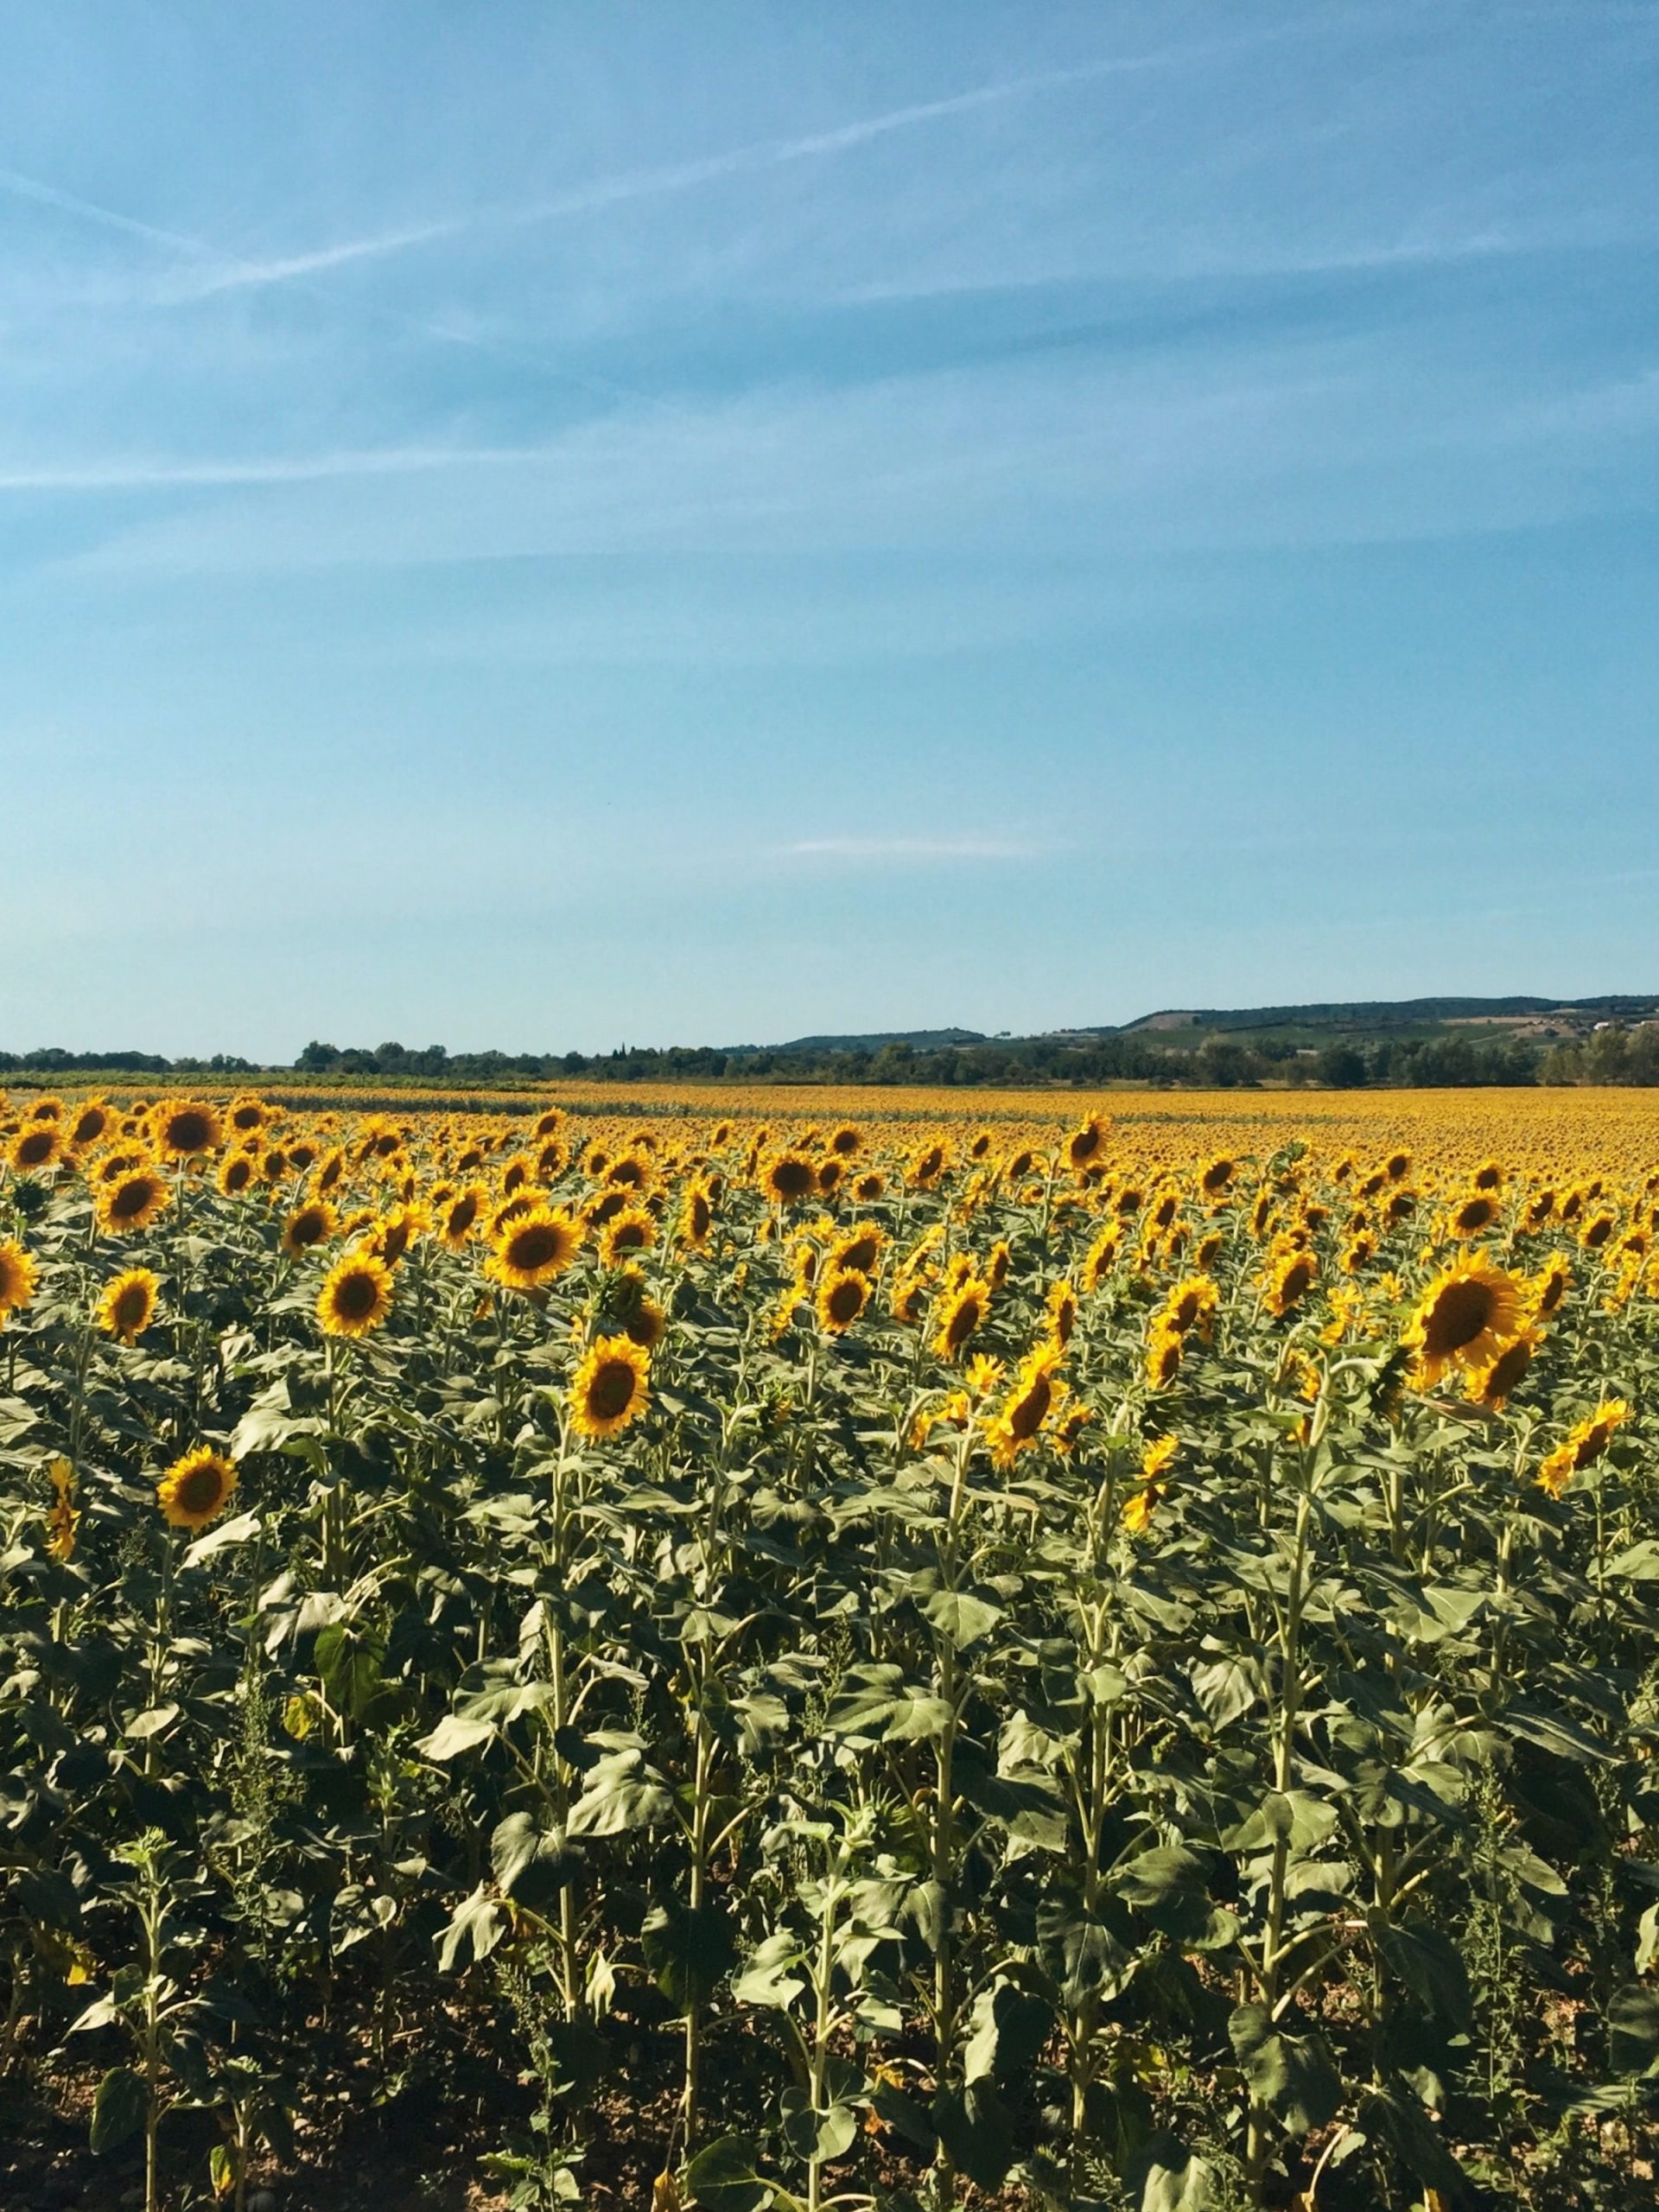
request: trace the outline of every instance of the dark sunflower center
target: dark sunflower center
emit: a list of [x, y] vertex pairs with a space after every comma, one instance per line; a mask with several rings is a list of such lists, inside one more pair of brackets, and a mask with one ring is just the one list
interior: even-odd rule
[[840, 1322], [849, 1322], [857, 1317], [863, 1301], [862, 1286], [855, 1281], [842, 1279], [831, 1288], [829, 1302], [832, 1318]]
[[1038, 1377], [1022, 1397], [1015, 1402], [1009, 1414], [1009, 1426], [1016, 1439], [1026, 1440], [1035, 1433], [1048, 1413], [1052, 1399], [1052, 1383], [1046, 1375]]
[[221, 1491], [221, 1475], [217, 1466], [210, 1463], [192, 1469], [181, 1480], [176, 1490], [176, 1502], [184, 1511], [194, 1515], [211, 1511], [219, 1502]]
[[360, 1320], [373, 1313], [378, 1302], [380, 1289], [376, 1278], [365, 1270], [351, 1273], [342, 1278], [335, 1287], [334, 1301], [336, 1312], [346, 1320]]
[[808, 1187], [811, 1179], [811, 1171], [804, 1163], [794, 1160], [785, 1160], [778, 1163], [773, 1169], [772, 1179], [774, 1191], [782, 1197], [793, 1198], [802, 1195]]
[[149, 1293], [142, 1283], [126, 1286], [115, 1301], [114, 1316], [118, 1327], [124, 1331], [134, 1331], [141, 1325], [149, 1310]]
[[1488, 1326], [1495, 1309], [1495, 1298], [1489, 1286], [1478, 1281], [1459, 1281], [1447, 1285], [1437, 1299], [1428, 1319], [1426, 1338], [1430, 1352], [1443, 1353], [1459, 1351], [1481, 1335]]
[[633, 1398], [637, 1380], [633, 1368], [626, 1361], [613, 1360], [602, 1363], [594, 1376], [588, 1393], [589, 1409], [595, 1418], [607, 1421], [614, 1420], [627, 1410]]
[[188, 1110], [172, 1116], [167, 1125], [167, 1138], [170, 1146], [181, 1151], [194, 1152], [207, 1148], [210, 1133], [207, 1117], [198, 1111]]
[[525, 1271], [534, 1271], [546, 1266], [557, 1256], [561, 1246], [557, 1230], [543, 1224], [537, 1224], [519, 1232], [512, 1241], [509, 1249], [511, 1265]]
[[143, 1213], [152, 1201], [154, 1194], [153, 1186], [148, 1179], [139, 1177], [118, 1187], [111, 1203], [111, 1215], [118, 1219], [124, 1220], [134, 1217]]
[[56, 1143], [55, 1132], [48, 1127], [27, 1135], [21, 1140], [17, 1148], [17, 1156], [21, 1165], [30, 1166], [41, 1164], [52, 1157]]

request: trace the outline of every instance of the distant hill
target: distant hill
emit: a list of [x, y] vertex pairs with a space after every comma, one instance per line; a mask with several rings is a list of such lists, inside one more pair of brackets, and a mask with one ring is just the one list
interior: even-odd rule
[[1504, 997], [1428, 997], [1394, 1001], [1324, 1002], [1229, 1009], [1161, 1009], [1126, 1024], [1117, 1032], [1103, 1028], [1090, 1033], [1122, 1033], [1193, 1028], [1221, 1033], [1247, 1029], [1338, 1027], [1372, 1031], [1386, 1027], [1433, 1026], [1448, 1022], [1504, 1020], [1559, 1015], [1569, 1021], [1575, 1017], [1643, 1018], [1659, 1008], [1659, 996], [1611, 995], [1569, 1001], [1518, 995]]
[[944, 1028], [904, 1032], [802, 1037], [770, 1048], [776, 1052], [796, 1054], [830, 1052], [875, 1052], [887, 1046], [906, 1046], [917, 1052], [932, 1052], [951, 1047], [988, 1042], [985, 1033], [964, 1028]]

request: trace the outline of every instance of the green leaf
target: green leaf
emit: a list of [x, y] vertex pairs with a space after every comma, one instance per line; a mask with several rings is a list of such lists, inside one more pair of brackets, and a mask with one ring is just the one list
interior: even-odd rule
[[1322, 2038], [1315, 2034], [1298, 2037], [1274, 2025], [1265, 2008], [1256, 2004], [1236, 2007], [1229, 2020], [1229, 2035], [1238, 2063], [1257, 2102], [1268, 2107], [1290, 2134], [1299, 2138], [1329, 2122], [1341, 2102], [1341, 2082]]
[[671, 1817], [674, 1800], [662, 1783], [645, 1764], [642, 1753], [629, 1749], [601, 1760], [588, 1773], [583, 1794], [569, 1815], [568, 1831], [570, 1835], [607, 1835], [657, 1825]]
[[1378, 1949], [1405, 1986], [1430, 2014], [1461, 2030], [1469, 2026], [1471, 2017], [1471, 1999], [1468, 1975], [1461, 1955], [1445, 1935], [1421, 1920], [1382, 1926], [1376, 1934]]
[[1623, 2075], [1654, 2074], [1659, 2057], [1659, 1989], [1633, 1982], [1619, 1989], [1610, 2000], [1606, 2012], [1610, 2063], [1614, 2072]]
[[144, 2127], [148, 2113], [148, 2095], [144, 2080], [130, 2068], [118, 2067], [107, 2073], [99, 2082], [95, 2095], [89, 2136], [90, 2149], [99, 2157], [118, 2148]]
[[1026, 1993], [1010, 1982], [1001, 1981], [982, 1991], [970, 2013], [970, 2034], [963, 2053], [963, 2078], [969, 2083], [992, 2077], [1005, 2085], [1026, 2075], [1036, 2062], [1053, 2026], [1053, 2009], [1041, 1998]]
[[712, 1904], [693, 1908], [672, 1897], [651, 1911], [640, 1932], [645, 1961], [658, 1988], [683, 2013], [706, 2004], [736, 1961], [736, 1948], [726, 1909]]
[[439, 1969], [446, 1974], [488, 1957], [506, 1931], [506, 1916], [481, 1885], [457, 1906], [447, 1927], [437, 1940]]
[[708, 2145], [691, 2159], [683, 2177], [691, 2202], [710, 2212], [760, 2212], [773, 2202], [774, 2190], [755, 2171], [753, 2145], [748, 2138], [729, 2135]]
[[1001, 1616], [1001, 1608], [969, 1593], [938, 1589], [923, 1599], [920, 1610], [931, 1626], [957, 1649], [965, 1649], [986, 1635]]
[[261, 1515], [257, 1511], [250, 1511], [231, 1521], [219, 1524], [188, 1545], [182, 1554], [182, 1564], [187, 1567], [195, 1566], [219, 1551], [247, 1542], [258, 1535], [261, 1525]]
[[1190, 1679], [1195, 1696], [1214, 1728], [1221, 1729], [1249, 1711], [1259, 1695], [1255, 1669], [1236, 1659], [1226, 1659], [1192, 1666]]
[[961, 2090], [942, 2090], [935, 2097], [931, 2115], [939, 2139], [954, 2164], [969, 2180], [988, 2191], [1000, 2188], [1014, 2160], [1014, 2145], [1012, 2118], [989, 2081], [982, 2081]]
[[1160, 2133], [1144, 2145], [1126, 2169], [1125, 2180], [1133, 2193], [1136, 2212], [1208, 2212], [1213, 2202], [1211, 2165], [1167, 2133]]
[[385, 1642], [349, 1622], [339, 1622], [322, 1629], [315, 1640], [315, 1662], [326, 1694], [334, 1710], [361, 1721], [366, 1715], [381, 1683], [385, 1653]]
[[786, 2008], [807, 1986], [805, 1980], [791, 1970], [801, 1962], [804, 1949], [795, 1936], [785, 1929], [766, 1939], [755, 1951], [746, 1970], [733, 1981], [733, 1995], [739, 2002], [772, 2008]]
[[493, 1720], [466, 1719], [454, 1713], [446, 1715], [429, 1735], [416, 1742], [414, 1748], [431, 1762], [444, 1763], [490, 1739], [496, 1732]]
[[540, 1828], [528, 1812], [519, 1811], [507, 1816], [493, 1831], [491, 1842], [492, 1867], [498, 1887], [535, 1912], [550, 1903], [570, 1876], [573, 1857], [563, 1833], [557, 1827]]

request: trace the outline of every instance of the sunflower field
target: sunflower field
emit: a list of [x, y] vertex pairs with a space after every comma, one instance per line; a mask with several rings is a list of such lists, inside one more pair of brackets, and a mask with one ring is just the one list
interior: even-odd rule
[[1111, 1119], [1038, 1094], [981, 1122], [938, 1097], [647, 1097], [619, 1111], [614, 1093], [470, 1113], [261, 1100], [0, 1098], [0, 2153], [4, 2203], [343, 2207], [364, 2144], [418, 2130], [480, 2205], [753, 2212], [989, 2205], [1079, 2212], [1646, 2206], [1659, 2190], [1659, 1119], [1605, 1093], [1109, 1103]]

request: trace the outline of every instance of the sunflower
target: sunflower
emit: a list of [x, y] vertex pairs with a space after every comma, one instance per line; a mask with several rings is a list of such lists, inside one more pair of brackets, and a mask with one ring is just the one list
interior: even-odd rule
[[1457, 1204], [1447, 1216], [1446, 1225], [1451, 1235], [1463, 1241], [1472, 1238], [1486, 1230], [1497, 1217], [1500, 1209], [1498, 1200], [1490, 1193], [1475, 1192]]
[[657, 1242], [657, 1224], [652, 1214], [643, 1207], [625, 1207], [606, 1224], [599, 1242], [600, 1262], [607, 1267], [613, 1267], [626, 1255], [650, 1249]]
[[1070, 1281], [1063, 1278], [1055, 1282], [1049, 1290], [1046, 1303], [1050, 1334], [1056, 1346], [1063, 1350], [1069, 1343], [1075, 1329], [1078, 1312], [1076, 1293]]
[[1556, 1196], [1553, 1188], [1547, 1187], [1537, 1192], [1529, 1199], [1523, 1211], [1522, 1226], [1529, 1231], [1537, 1231], [1546, 1225], [1555, 1210]]
[[654, 1179], [652, 1164], [637, 1151], [631, 1151], [613, 1160], [605, 1171], [604, 1180], [607, 1185], [642, 1192], [649, 1189]]
[[713, 1207], [706, 1184], [693, 1181], [686, 1189], [680, 1215], [679, 1231], [682, 1243], [690, 1250], [700, 1251], [706, 1247], [714, 1221]]
[[1168, 1387], [1179, 1371], [1184, 1348], [1184, 1338], [1179, 1332], [1160, 1325], [1154, 1327], [1148, 1338], [1146, 1362], [1147, 1380], [1151, 1389], [1159, 1389]]
[[1097, 1233], [1085, 1254], [1082, 1271], [1083, 1287], [1090, 1294], [1096, 1291], [1115, 1264], [1117, 1256], [1120, 1233], [1114, 1226], [1109, 1225]]
[[1476, 1256], [1445, 1268], [1424, 1292], [1403, 1340], [1415, 1354], [1419, 1378], [1431, 1386], [1453, 1364], [1470, 1369], [1487, 1363], [1521, 1328], [1523, 1313], [1522, 1287], [1506, 1272]]
[[1630, 1405], [1621, 1399], [1603, 1402], [1590, 1416], [1573, 1427], [1564, 1442], [1541, 1463], [1536, 1483], [1554, 1497], [1560, 1497], [1572, 1475], [1595, 1462], [1606, 1450], [1616, 1430], [1630, 1417]]
[[254, 1096], [244, 1096], [232, 1101], [226, 1116], [229, 1127], [239, 1135], [248, 1135], [263, 1129], [270, 1116], [270, 1110], [264, 1102]]
[[1102, 1116], [1092, 1114], [1084, 1118], [1066, 1141], [1065, 1153], [1068, 1164], [1073, 1171], [1079, 1173], [1098, 1160], [1105, 1144], [1108, 1125]]
[[861, 1134], [856, 1127], [849, 1123], [844, 1123], [832, 1132], [828, 1141], [828, 1149], [833, 1154], [844, 1160], [852, 1160], [861, 1149]]
[[1011, 1248], [1006, 1240], [1000, 1240], [992, 1246], [986, 1262], [985, 1274], [993, 1293], [1000, 1291], [1006, 1281], [1012, 1262]]
[[476, 1229], [487, 1200], [487, 1193], [481, 1185], [471, 1184], [451, 1194], [443, 1203], [436, 1222], [440, 1240], [451, 1253], [462, 1250]]
[[826, 1267], [832, 1271], [851, 1270], [869, 1276], [876, 1267], [887, 1241], [885, 1231], [876, 1224], [866, 1222], [855, 1224], [833, 1245], [826, 1256]]
[[668, 1318], [664, 1309], [657, 1302], [641, 1291], [623, 1325], [625, 1333], [634, 1344], [647, 1354], [655, 1351], [667, 1332]]
[[1183, 1337], [1196, 1326], [1208, 1341], [1220, 1294], [1214, 1280], [1206, 1275], [1193, 1275], [1179, 1283], [1171, 1290], [1155, 1325]]
[[67, 1130], [67, 1145], [72, 1151], [81, 1154], [103, 1141], [111, 1126], [113, 1116], [108, 1105], [100, 1098], [84, 1103]]
[[872, 1285], [868, 1275], [859, 1269], [842, 1266], [831, 1270], [826, 1268], [819, 1282], [815, 1300], [815, 1308], [819, 1325], [826, 1332], [836, 1336], [844, 1333], [862, 1315], [872, 1296]]
[[202, 1529], [218, 1516], [238, 1485], [237, 1468], [229, 1459], [206, 1447], [199, 1447], [175, 1462], [156, 1484], [156, 1500], [167, 1522], [175, 1528]]
[[222, 1133], [218, 1115], [210, 1104], [188, 1100], [156, 1109], [152, 1117], [152, 1139], [160, 1155], [166, 1160], [181, 1160], [210, 1152], [220, 1144]]
[[282, 1251], [291, 1259], [327, 1243], [335, 1235], [338, 1225], [335, 1210], [327, 1200], [315, 1199], [289, 1215], [283, 1230], [280, 1243]]
[[111, 1281], [99, 1300], [95, 1317], [99, 1329], [130, 1347], [149, 1326], [154, 1316], [160, 1287], [158, 1279], [149, 1269], [139, 1268], [127, 1271]]
[[873, 1170], [859, 1176], [853, 1185], [853, 1195], [861, 1204], [871, 1204], [878, 1201], [884, 1196], [887, 1185], [885, 1174], [881, 1171]]
[[1468, 1400], [1495, 1410], [1501, 1409], [1524, 1377], [1543, 1336], [1537, 1328], [1527, 1328], [1510, 1342], [1490, 1362], [1470, 1375], [1466, 1389]]
[[988, 1284], [982, 1278], [969, 1274], [944, 1295], [939, 1307], [931, 1348], [943, 1357], [956, 1357], [985, 1319], [991, 1295]]
[[3, 1327], [7, 1315], [28, 1305], [33, 1296], [36, 1283], [36, 1269], [34, 1261], [16, 1239], [0, 1240], [0, 1327]]
[[572, 1383], [570, 1397], [573, 1425], [579, 1434], [593, 1439], [607, 1439], [621, 1432], [644, 1412], [647, 1400], [650, 1355], [626, 1334], [600, 1337], [585, 1354]]
[[503, 1228], [486, 1270], [494, 1280], [510, 1287], [525, 1291], [543, 1287], [571, 1264], [582, 1242], [582, 1227], [566, 1208], [531, 1207]]
[[367, 1250], [346, 1252], [333, 1265], [319, 1292], [316, 1308], [318, 1321], [325, 1334], [349, 1338], [361, 1338], [384, 1324], [394, 1303], [391, 1270], [381, 1258]]
[[943, 1143], [936, 1141], [921, 1147], [912, 1157], [908, 1172], [908, 1179], [912, 1187], [930, 1191], [941, 1179], [949, 1163], [948, 1150]]
[[64, 1148], [61, 1131], [56, 1123], [28, 1124], [14, 1139], [9, 1155], [10, 1165], [16, 1173], [26, 1173], [53, 1165], [60, 1158]]
[[245, 1151], [228, 1154], [220, 1167], [217, 1180], [219, 1189], [223, 1195], [233, 1197], [244, 1193], [257, 1179], [258, 1166], [255, 1160]]
[[1212, 1160], [1202, 1171], [1199, 1179], [1199, 1188], [1206, 1198], [1217, 1198], [1225, 1192], [1237, 1172], [1237, 1163], [1230, 1157], [1223, 1155]]
[[569, 1149], [563, 1140], [554, 1137], [542, 1143], [536, 1155], [536, 1178], [544, 1185], [550, 1185], [566, 1170], [569, 1163]]
[[1557, 1311], [1572, 1285], [1572, 1270], [1565, 1257], [1557, 1255], [1527, 1286], [1532, 1310], [1541, 1318], [1548, 1318]]
[[555, 1106], [543, 1110], [535, 1124], [532, 1134], [537, 1140], [552, 1138], [563, 1126], [564, 1116], [563, 1110]]
[[406, 1255], [412, 1243], [430, 1225], [424, 1211], [404, 1201], [380, 1221], [369, 1242], [369, 1249], [390, 1266], [397, 1266]]
[[812, 1162], [798, 1153], [787, 1152], [776, 1155], [768, 1164], [761, 1176], [761, 1187], [767, 1197], [779, 1205], [792, 1205], [817, 1191], [816, 1168]]
[[98, 1199], [97, 1216], [99, 1226], [108, 1231], [142, 1230], [149, 1227], [171, 1204], [171, 1194], [163, 1177], [154, 1166], [134, 1167], [102, 1188]]
[[1587, 1219], [1580, 1235], [1580, 1242], [1586, 1250], [1599, 1250], [1609, 1242], [1617, 1226], [1616, 1217], [1610, 1212], [1601, 1211]]
[[73, 1559], [80, 1516], [76, 1500], [78, 1484], [73, 1467], [68, 1459], [60, 1456], [48, 1462], [48, 1471], [54, 1487], [54, 1502], [48, 1512], [48, 1550], [60, 1562], [67, 1563]]
[[1012, 1390], [991, 1423], [988, 1433], [993, 1463], [1003, 1470], [1014, 1465], [1020, 1452], [1036, 1442], [1046, 1421], [1059, 1405], [1065, 1388], [1058, 1379], [1058, 1349], [1051, 1343], [1035, 1346], [1020, 1364]]
[[1269, 1310], [1276, 1318], [1284, 1318], [1305, 1297], [1318, 1275], [1318, 1263], [1313, 1253], [1305, 1250], [1287, 1251], [1273, 1268], [1263, 1294]]

